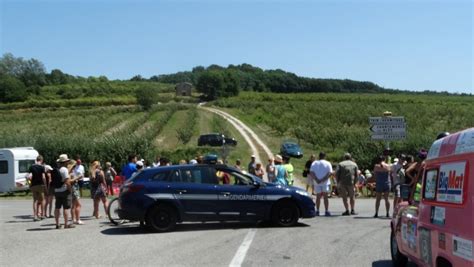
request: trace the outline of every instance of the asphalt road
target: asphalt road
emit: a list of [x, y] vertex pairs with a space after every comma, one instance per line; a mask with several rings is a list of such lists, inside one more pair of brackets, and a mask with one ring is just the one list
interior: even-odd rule
[[92, 202], [89, 198], [83, 200], [82, 220], [87, 224], [71, 229], [55, 230], [53, 218], [33, 223], [31, 212], [31, 201], [23, 200], [0, 200], [0, 266], [50, 265], [55, 266], [113, 265], [160, 266], [227, 266], [231, 264], [245, 266], [367, 266], [381, 267], [391, 266], [389, 248], [390, 220], [385, 218], [377, 219], [372, 218], [375, 199], [357, 199], [356, 204], [357, 216], [342, 217], [343, 207], [341, 199], [333, 198], [330, 202], [331, 217], [319, 217], [301, 220], [298, 226], [290, 228], [281, 228], [249, 223], [188, 223], [178, 225], [175, 232], [158, 234], [148, 233], [135, 222], [119, 226], [112, 226], [105, 218], [97, 219], [89, 217], [92, 213]]

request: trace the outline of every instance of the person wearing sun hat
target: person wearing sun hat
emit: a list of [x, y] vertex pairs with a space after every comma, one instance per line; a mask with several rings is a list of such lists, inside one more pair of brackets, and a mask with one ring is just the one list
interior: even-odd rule
[[74, 228], [74, 224], [68, 224], [68, 219], [69, 211], [71, 207], [72, 197], [70, 185], [69, 180], [70, 180], [69, 171], [67, 167], [71, 160], [68, 158], [67, 154], [61, 154], [57, 160], [57, 162], [60, 167], [59, 171], [63, 184], [60, 188], [55, 188], [55, 196], [56, 200], [55, 205], [55, 214], [56, 230], [61, 228], [59, 221], [60, 209], [63, 208], [64, 228]]

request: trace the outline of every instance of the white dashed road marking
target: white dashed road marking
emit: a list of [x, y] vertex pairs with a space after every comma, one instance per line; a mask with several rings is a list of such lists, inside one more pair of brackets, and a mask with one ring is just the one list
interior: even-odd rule
[[230, 264], [229, 263], [229, 267], [240, 267], [242, 264], [244, 260], [252, 242], [257, 230], [255, 229], [250, 229], [233, 258]]

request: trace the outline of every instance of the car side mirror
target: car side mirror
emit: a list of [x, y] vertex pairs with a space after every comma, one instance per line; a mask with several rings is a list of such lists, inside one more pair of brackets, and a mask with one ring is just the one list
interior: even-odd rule
[[254, 180], [253, 180], [252, 184], [255, 188], [259, 188], [261, 185], [258, 181]]

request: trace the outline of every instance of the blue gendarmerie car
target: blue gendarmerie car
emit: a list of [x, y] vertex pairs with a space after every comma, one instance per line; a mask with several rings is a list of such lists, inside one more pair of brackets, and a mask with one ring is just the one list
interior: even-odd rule
[[314, 203], [305, 190], [296, 187], [284, 186], [264, 182], [256, 177], [242, 172], [234, 168], [224, 165], [202, 164], [204, 165], [179, 165], [146, 169], [125, 182], [119, 197], [120, 207], [117, 212], [120, 218], [137, 221], [144, 221], [150, 230], [157, 232], [163, 232], [172, 230], [177, 222], [192, 221], [271, 221], [279, 226], [292, 226], [296, 224], [299, 218], [310, 218], [315, 216], [315, 210]]

